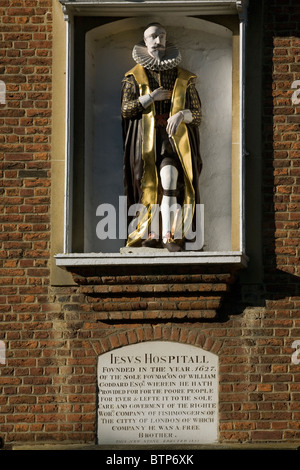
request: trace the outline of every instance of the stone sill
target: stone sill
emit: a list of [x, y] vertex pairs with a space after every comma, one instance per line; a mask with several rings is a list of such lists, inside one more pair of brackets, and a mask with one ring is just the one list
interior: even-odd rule
[[228, 265], [237, 268], [247, 268], [248, 258], [244, 253], [238, 251], [222, 252], [196, 252], [190, 251], [175, 253], [171, 253], [163, 249], [126, 248], [125, 248], [119, 253], [83, 253], [61, 254], [55, 255], [56, 265], [66, 269], [70, 268], [104, 266], [139, 266], [148, 265], [157, 266], [166, 265], [170, 266], [187, 265], [201, 266], [210, 265]]
[[228, 442], [211, 444], [204, 444], [166, 445], [162, 444], [158, 445], [108, 445], [104, 446], [91, 443], [63, 443], [55, 444], [51, 442], [43, 444], [38, 444], [34, 442], [25, 444], [7, 444], [3, 450], [44, 450], [48, 451], [57, 450], [84, 450], [89, 451], [93, 450], [108, 451], [129, 450], [138, 451], [147, 451], [160, 450], [164, 451], [175, 450], [200, 450], [198, 451], [207, 450], [246, 450], [250, 451], [257, 450], [281, 450], [294, 451], [299, 450], [300, 440], [296, 440], [292, 442], [273, 441], [275, 442], [256, 442], [252, 443], [244, 442], [239, 443], [233, 442], [232, 443]]

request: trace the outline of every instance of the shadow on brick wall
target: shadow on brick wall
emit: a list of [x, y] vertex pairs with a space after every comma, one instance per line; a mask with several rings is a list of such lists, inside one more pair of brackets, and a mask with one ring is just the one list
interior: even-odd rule
[[300, 119], [299, 108], [292, 102], [293, 82], [300, 79], [299, 49], [300, 43], [300, 6], [293, 1], [272, 0], [263, 2], [250, 2], [249, 9], [247, 46], [246, 107], [246, 143], [249, 154], [246, 163], [246, 222], [247, 254], [250, 258], [249, 269], [241, 275], [240, 279], [224, 302], [219, 314], [220, 319], [226, 319], [228, 312], [239, 314], [247, 307], [264, 307], [268, 301], [278, 301], [278, 308], [296, 309], [295, 299], [300, 294], [299, 239], [300, 218], [299, 213], [299, 149], [300, 145], [298, 140]]

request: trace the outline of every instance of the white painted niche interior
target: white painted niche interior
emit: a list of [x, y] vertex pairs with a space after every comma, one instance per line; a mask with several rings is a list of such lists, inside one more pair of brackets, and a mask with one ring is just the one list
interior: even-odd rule
[[[119, 215], [119, 196], [123, 196], [123, 150], [120, 103], [121, 82], [125, 73], [135, 65], [132, 56], [133, 46], [142, 39], [144, 28], [153, 18], [142, 18], [138, 17], [113, 22], [89, 31], [86, 36], [85, 135], [85, 188], [84, 253], [118, 253], [125, 243], [124, 239], [115, 239], [99, 240], [96, 233], [96, 227], [101, 218], [95, 214], [100, 204], [110, 204], [115, 207], [117, 222]], [[169, 41], [173, 42], [180, 49], [183, 59], [180, 66], [193, 72], [198, 76], [196, 84], [201, 100], [203, 117], [200, 129], [203, 169], [199, 180], [201, 202], [204, 206], [204, 251], [231, 251], [231, 164], [232, 142], [232, 32], [225, 27], [206, 21], [194, 18], [168, 15], [168, 17], [156, 17], [154, 21], [159, 21], [166, 27]]]

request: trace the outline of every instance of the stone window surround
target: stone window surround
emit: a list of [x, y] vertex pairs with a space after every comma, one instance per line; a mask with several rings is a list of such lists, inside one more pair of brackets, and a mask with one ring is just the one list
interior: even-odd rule
[[[73, 284], [72, 278], [67, 273], [72, 267], [105, 266], [113, 265], [130, 266], [148, 264], [157, 266], [162, 265], [214, 265], [225, 264], [234, 269], [247, 266], [248, 259], [245, 253], [244, 180], [244, 160], [246, 152], [244, 142], [244, 56], [247, 1], [204, 1], [200, 0], [189, 2], [184, 1], [176, 2], [169, 1], [165, 2], [130, 3], [117, 1], [107, 2], [60, 0], [64, 12], [65, 32], [60, 13], [60, 19], [53, 24], [65, 38], [65, 50], [59, 55], [54, 64], [54, 70], [61, 65], [65, 54], [66, 79], [64, 88], [54, 84], [54, 98], [56, 92], [65, 102], [65, 129], [58, 130], [58, 123], [56, 129], [60, 137], [54, 135], [54, 150], [61, 149], [63, 140], [65, 158], [56, 158], [54, 153], [54, 182], [55, 194], [53, 204], [62, 196], [62, 187], [57, 195], [58, 181], [62, 182], [62, 168], [64, 176], [64, 209], [60, 208], [60, 213], [64, 217], [59, 219], [52, 204], [52, 213], [56, 215], [52, 230], [52, 275], [51, 284], [56, 285]], [[68, 235], [68, 228], [71, 224], [70, 215], [71, 196], [69, 191], [70, 183], [68, 178], [71, 152], [71, 123], [69, 118], [72, 112], [72, 93], [70, 77], [72, 72], [72, 55], [70, 46], [73, 41], [73, 33], [72, 22], [73, 15], [84, 16], [136, 16], [161, 13], [172, 6], [172, 13], [194, 15], [239, 15], [240, 25], [237, 43], [233, 45], [238, 66], [238, 77], [232, 78], [237, 80], [238, 88], [237, 96], [233, 99], [236, 113], [233, 128], [233, 141], [237, 144], [234, 152], [236, 156], [233, 160], [237, 166], [233, 170], [239, 175], [238, 182], [233, 188], [233, 214], [236, 214], [235, 230], [233, 234], [232, 251], [226, 252], [188, 252], [177, 254], [163, 253], [152, 255], [146, 255], [141, 253], [117, 254], [103, 253], [99, 254], [91, 253], [72, 253], [70, 249], [70, 241]], [[61, 49], [61, 35], [59, 45], [57, 39], [56, 46]], [[59, 16], [59, 5], [55, 15]], [[63, 117], [63, 113], [60, 109], [60, 116]], [[63, 270], [57, 268], [66, 268]]]

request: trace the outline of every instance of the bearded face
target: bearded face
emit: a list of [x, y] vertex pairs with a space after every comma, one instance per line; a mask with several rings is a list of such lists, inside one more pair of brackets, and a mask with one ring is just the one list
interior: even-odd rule
[[158, 25], [153, 25], [145, 30], [144, 35], [144, 41], [148, 51], [149, 55], [161, 61], [165, 55], [166, 47], [166, 31], [162, 26]]

